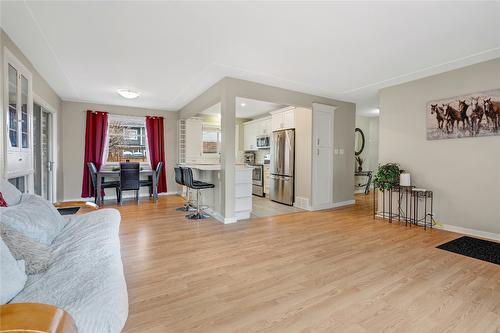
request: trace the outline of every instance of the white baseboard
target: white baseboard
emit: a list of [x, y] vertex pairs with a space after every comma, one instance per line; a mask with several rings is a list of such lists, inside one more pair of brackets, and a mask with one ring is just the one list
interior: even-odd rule
[[[500, 234], [483, 231], [474, 229], [461, 227], [447, 224], [434, 224], [433, 228], [452, 232], [466, 235], [479, 237], [493, 240], [500, 241]], [[378, 212], [375, 217], [389, 220], [389, 217], [384, 217]]]
[[474, 229], [467, 228], [451, 225], [446, 224], [442, 224], [440, 225], [435, 225], [434, 228], [440, 229], [448, 231], [477, 237], [486, 238], [493, 240], [500, 241], [500, 234], [483, 231]]
[[335, 208], [349, 205], [353, 205], [355, 204], [355, 200], [354, 199], [352, 200], [348, 200], [346, 201], [333, 203], [333, 208]]
[[309, 198], [301, 197], [296, 197], [293, 206], [297, 208], [306, 210], [311, 211], [312, 209], [311, 204], [310, 206]]
[[229, 224], [236, 223], [238, 220], [236, 216], [235, 217], [227, 218], [224, 217], [218, 213], [209, 208], [205, 209], [205, 212], [218, 221], [224, 224]]
[[349, 200], [340, 202], [331, 203], [320, 205], [314, 206], [310, 209], [313, 210], [322, 210], [336, 208], [344, 206], [356, 204], [354, 198], [353, 200]]

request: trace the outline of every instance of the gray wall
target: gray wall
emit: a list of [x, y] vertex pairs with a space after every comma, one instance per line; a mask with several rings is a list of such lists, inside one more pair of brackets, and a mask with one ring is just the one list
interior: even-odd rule
[[[57, 125], [59, 134], [58, 139], [58, 146], [60, 147], [61, 137], [61, 120], [62, 102], [60, 98], [45, 80], [38, 72], [31, 63], [4, 31], [0, 29], [0, 93], [0, 99], [3, 110], [4, 88], [4, 83], [3, 62], [4, 46], [31, 72], [33, 79], [32, 85], [34, 98], [36, 102], [35, 94], [41, 98], [52, 108], [56, 111]], [[62, 151], [59, 149], [56, 153], [59, 162], [56, 166], [57, 188], [57, 199], [63, 199], [63, 185], [62, 172], [63, 168], [62, 159]], [[0, 143], [0, 175], [4, 176], [4, 150], [5, 144], [3, 134]], [[4, 112], [0, 112], [0, 127], [5, 128], [4, 119]]]
[[63, 113], [62, 120], [63, 127], [62, 136], [62, 145], [64, 169], [63, 177], [64, 183], [64, 199], [68, 200], [80, 198], [82, 182], [84, 149], [85, 128], [86, 124], [85, 111], [89, 110], [100, 111], [105, 111], [112, 114], [136, 116], [156, 115], [164, 117], [165, 147], [167, 169], [167, 186], [169, 192], [175, 192], [176, 188], [173, 168], [176, 162], [177, 156], [177, 145], [176, 141], [177, 123], [177, 113], [173, 112], [120, 106], [116, 106], [74, 102], [68, 102], [64, 101], [62, 104]]
[[379, 157], [381, 163], [396, 162], [411, 173], [413, 182], [419, 186], [434, 190], [435, 216], [440, 223], [453, 226], [500, 234], [500, 136], [426, 141], [426, 131], [425, 106], [428, 101], [488, 90], [500, 88], [500, 58], [490, 61], [384, 89], [380, 91], [380, 126]]

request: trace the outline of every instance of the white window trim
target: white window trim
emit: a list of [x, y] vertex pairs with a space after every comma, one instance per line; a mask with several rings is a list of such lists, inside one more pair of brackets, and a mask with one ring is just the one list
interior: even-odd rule
[[[120, 162], [108, 162], [107, 159], [109, 151], [109, 142], [108, 138], [109, 132], [109, 124], [113, 121], [121, 121], [125, 123], [135, 123], [130, 120], [134, 120], [137, 123], [145, 124], [146, 119], [145, 117], [131, 116], [112, 114], [108, 114], [108, 127], [106, 136], [105, 141], [105, 147], [103, 153], [103, 161], [102, 168], [106, 170], [107, 169], [111, 169], [115, 167], [119, 166]], [[146, 131], [146, 156], [147, 162], [140, 162], [140, 166], [144, 169], [149, 169], [151, 168], [148, 143], [147, 136], [147, 128]]]

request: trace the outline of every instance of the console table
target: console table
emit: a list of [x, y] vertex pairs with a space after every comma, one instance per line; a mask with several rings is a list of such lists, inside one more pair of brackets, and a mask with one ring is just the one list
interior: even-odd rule
[[369, 192], [369, 188], [371, 183], [373, 171], [356, 171], [355, 174], [355, 176], [362, 176], [367, 177], [367, 181], [366, 184], [363, 184], [359, 186], [361, 187], [365, 186], [365, 190], [364, 192], [366, 196]]

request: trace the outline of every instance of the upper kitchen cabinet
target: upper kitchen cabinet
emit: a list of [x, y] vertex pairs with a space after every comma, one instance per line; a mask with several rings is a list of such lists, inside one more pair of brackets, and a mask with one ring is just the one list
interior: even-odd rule
[[257, 142], [257, 137], [267, 136], [271, 136], [272, 130], [271, 117], [264, 117], [266, 118], [261, 118], [247, 122], [243, 124], [244, 136], [244, 151], [255, 151], [258, 149]]
[[271, 112], [272, 118], [272, 131], [295, 128], [295, 108], [291, 107], [293, 108], [287, 108]]
[[257, 125], [258, 124], [253, 121], [251, 121], [243, 124], [244, 138], [244, 150], [247, 151], [252, 151], [257, 150], [256, 142], [257, 140]]

